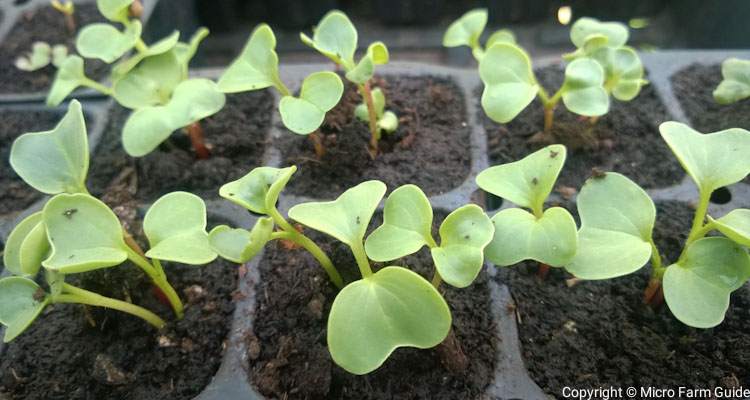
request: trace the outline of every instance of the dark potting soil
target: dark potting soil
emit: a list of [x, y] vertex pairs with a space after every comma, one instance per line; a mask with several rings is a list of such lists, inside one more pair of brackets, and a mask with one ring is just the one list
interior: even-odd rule
[[463, 95], [457, 85], [448, 79], [436, 77], [387, 76], [376, 80], [374, 87], [381, 87], [386, 96], [386, 109], [395, 112], [400, 120], [398, 130], [392, 134], [383, 134], [380, 143], [381, 154], [373, 160], [368, 152], [369, 134], [368, 124], [353, 117], [354, 108], [362, 101], [355, 86], [347, 82], [345, 92], [339, 105], [328, 113], [321, 129], [326, 150], [325, 156], [318, 161], [309, 137], [296, 135], [279, 126], [284, 133], [277, 144], [281, 150], [284, 164], [296, 164], [300, 169], [287, 187], [290, 193], [320, 198], [345, 189], [368, 179], [380, 179], [392, 188], [409, 183], [420, 186], [428, 195], [441, 194], [457, 187], [466, 179], [470, 169], [470, 135]]
[[[75, 43], [76, 33], [70, 33], [67, 28], [62, 14], [49, 5], [42, 5], [20, 15], [15, 24], [0, 46], [0, 81], [0, 93], [9, 94], [14, 93], [45, 92], [50, 88], [55, 76], [56, 68], [51, 65], [39, 70], [31, 72], [19, 70], [14, 66], [16, 58], [31, 51], [32, 44], [37, 41], [42, 41], [51, 45], [62, 44], [66, 45], [70, 54], [76, 53]], [[77, 29], [94, 22], [105, 22], [106, 20], [98, 11], [94, 3], [88, 4], [76, 4], [75, 13]], [[108, 70], [107, 64], [95, 59], [85, 59], [85, 72], [88, 77], [97, 80], [103, 78]]]
[[227, 105], [218, 113], [201, 121], [207, 145], [211, 147], [211, 158], [203, 160], [196, 159], [188, 137], [180, 131], [173, 133], [168, 140], [151, 153], [142, 158], [133, 158], [126, 154], [121, 143], [121, 130], [131, 111], [115, 104], [110, 112], [103, 139], [92, 162], [89, 174], [89, 187], [94, 194], [101, 194], [113, 185], [127, 185], [138, 200], [151, 201], [168, 192], [176, 190], [185, 190], [208, 197], [217, 197], [219, 186], [242, 177], [255, 167], [261, 166], [272, 109], [272, 97], [268, 91], [227, 95]]
[[[553, 133], [558, 141], [568, 146], [568, 156], [558, 181], [559, 185], [579, 188], [590, 175], [593, 167], [606, 171], [614, 171], [626, 175], [640, 185], [647, 188], [662, 187], [679, 183], [684, 174], [678, 162], [660, 136], [658, 127], [661, 123], [672, 119], [652, 86], [646, 85], [636, 98], [629, 102], [620, 102], [612, 98], [609, 113], [600, 117], [592, 129], [589, 121], [567, 110], [561, 102], [555, 111]], [[543, 108], [540, 101], [536, 99], [512, 121], [506, 124], [499, 124], [488, 119], [480, 105], [479, 110], [487, 133], [490, 162], [494, 165], [516, 161], [546, 145], [529, 143], [529, 138], [543, 129]], [[536, 75], [542, 86], [552, 92], [559, 88], [564, 78], [563, 71], [559, 66], [550, 66], [536, 70]], [[600, 141], [599, 146], [594, 148], [586, 147], [587, 142], [582, 143], [581, 134], [588, 129]], [[477, 92], [477, 103], [481, 97], [481, 86]]]
[[[509, 285], [517, 306], [520, 339], [524, 358], [532, 378], [548, 393], [562, 400], [562, 387], [590, 388], [609, 387], [643, 387], [674, 388], [685, 386], [698, 388], [735, 387], [750, 380], [750, 338], [747, 334], [750, 324], [750, 290], [745, 286], [734, 293], [724, 322], [716, 328], [703, 330], [688, 327], [673, 317], [665, 304], [655, 309], [643, 304], [642, 297], [649, 280], [650, 264], [632, 275], [605, 281], [582, 281], [569, 288], [565, 282], [570, 276], [561, 269], [552, 269], [544, 282], [536, 277], [537, 266], [532, 263], [523, 263], [501, 271], [497, 278]], [[657, 219], [654, 238], [666, 262], [677, 259], [690, 227], [693, 210], [680, 202], [657, 203]]]
[[[496, 349], [493, 318], [490, 309], [490, 297], [487, 274], [483, 271], [474, 283], [466, 289], [454, 289], [443, 285], [445, 296], [453, 315], [453, 327], [471, 364], [465, 374], [452, 374], [443, 367], [435, 350], [421, 350], [410, 348], [398, 348], [379, 369], [367, 375], [357, 376], [350, 374], [333, 363], [326, 345], [326, 325], [331, 306], [337, 292], [317, 262], [304, 250], [284, 250], [279, 242], [268, 245], [259, 267], [261, 276], [257, 290], [257, 309], [252, 332], [248, 337], [249, 376], [252, 384], [268, 398], [311, 399], [457, 399], [479, 398], [493, 377]], [[326, 236], [306, 231], [331, 257], [348, 282], [359, 278], [354, 258], [348, 248]], [[387, 264], [405, 266], [421, 274], [428, 280], [432, 278], [432, 264], [429, 251], [423, 249], [416, 254]], [[436, 222], [440, 222], [444, 216], [436, 216]], [[371, 227], [379, 225], [381, 220], [376, 221]]]
[[140, 319], [121, 312], [95, 307], [85, 308], [79, 305], [64, 304], [48, 307], [28, 330], [7, 346], [0, 362], [0, 398], [32, 400], [115, 399], [192, 399], [204, 389], [217, 371], [221, 361], [234, 307], [232, 299], [237, 280], [237, 267], [221, 260], [205, 266], [165, 265], [165, 270], [172, 284], [185, 303], [185, 317], [175, 322], [169, 307], [158, 301], [150, 285], [138, 268], [130, 264], [69, 277], [69, 282], [96, 292], [121, 299], [129, 296], [134, 303], [156, 312], [169, 323], [159, 332]]

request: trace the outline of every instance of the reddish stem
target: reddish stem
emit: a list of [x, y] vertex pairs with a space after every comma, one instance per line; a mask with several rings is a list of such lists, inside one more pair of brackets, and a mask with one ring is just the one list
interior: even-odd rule
[[541, 280], [545, 280], [548, 274], [550, 269], [549, 265], [543, 263], [539, 263], [538, 266], [537, 277]]
[[207, 159], [210, 157], [210, 153], [209, 149], [205, 146], [203, 131], [200, 121], [193, 123], [186, 127], [186, 130], [191, 142], [191, 144], [195, 152], [198, 159]]
[[663, 302], [664, 298], [663, 289], [661, 282], [661, 279], [656, 278], [652, 278], [644, 292], [644, 296], [643, 299], [644, 303], [655, 307], [660, 306]]
[[323, 144], [321, 137], [318, 133], [318, 131], [309, 134], [309, 137], [313, 144], [316, 155], [319, 160], [322, 159], [326, 152], [326, 150]]
[[378, 153], [378, 142], [379, 138], [378, 136], [377, 119], [376, 112], [373, 101], [370, 87], [370, 83], [368, 80], [362, 87], [362, 94], [368, 111], [369, 127], [371, 135], [370, 142], [370, 149], [373, 156], [376, 156]]

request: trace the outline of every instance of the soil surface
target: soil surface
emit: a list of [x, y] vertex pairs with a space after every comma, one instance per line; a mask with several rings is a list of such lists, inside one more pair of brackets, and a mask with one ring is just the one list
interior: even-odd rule
[[[734, 293], [724, 322], [716, 328], [703, 330], [688, 327], [673, 317], [665, 304], [655, 309], [643, 304], [642, 297], [649, 278], [650, 265], [629, 276], [603, 281], [582, 281], [572, 287], [567, 286], [565, 280], [571, 277], [564, 270], [553, 268], [544, 282], [536, 277], [537, 266], [532, 263], [522, 263], [515, 267], [501, 270], [497, 277], [509, 286], [518, 308], [520, 337], [524, 359], [533, 379], [548, 393], [562, 400], [562, 387], [588, 388], [611, 387], [643, 387], [674, 388], [685, 386], [698, 388], [735, 387], [750, 380], [750, 337], [747, 333], [750, 326], [750, 292], [747, 285]], [[666, 262], [677, 259], [690, 227], [693, 211], [684, 204], [670, 202], [657, 204], [657, 220], [654, 238]]]
[[[452, 374], [443, 367], [435, 350], [421, 350], [410, 348], [398, 348], [380, 369], [365, 376], [356, 376], [348, 373], [333, 363], [326, 346], [326, 324], [331, 305], [337, 292], [317, 262], [304, 250], [284, 250], [279, 242], [268, 244], [265, 254], [259, 266], [261, 276], [257, 290], [258, 297], [257, 312], [254, 322], [254, 333], [248, 336], [250, 381], [259, 391], [270, 398], [287, 399], [471, 399], [481, 398], [483, 391], [493, 378], [496, 349], [493, 318], [490, 309], [490, 297], [487, 274], [483, 271], [471, 287], [462, 290], [441, 286], [453, 315], [453, 327], [471, 364], [465, 374]], [[326, 236], [306, 231], [331, 257], [347, 281], [358, 279], [355, 261], [348, 248]], [[423, 249], [416, 254], [388, 264], [406, 266], [430, 280], [432, 276], [432, 264], [429, 251]], [[444, 216], [436, 216], [436, 228]], [[380, 218], [376, 221], [371, 227], [380, 225]]]
[[[19, 70], [14, 65], [16, 58], [31, 51], [32, 44], [37, 41], [43, 41], [51, 45], [64, 44], [68, 47], [69, 54], [76, 54], [75, 43], [76, 33], [71, 34], [66, 27], [63, 15], [50, 6], [44, 6], [24, 12], [0, 45], [0, 93], [6, 94], [36, 92], [46, 92], [51, 86], [57, 69], [51, 65], [36, 71], [30, 72]], [[80, 5], [76, 3], [75, 16], [78, 29], [93, 22], [106, 22], [105, 18], [98, 12], [95, 3]], [[85, 59], [85, 73], [91, 79], [99, 80], [106, 75], [109, 67], [103, 62], [93, 59]]]
[[237, 267], [221, 260], [205, 266], [163, 265], [170, 281], [185, 303], [185, 316], [181, 321], [175, 321], [169, 307], [158, 300], [151, 285], [138, 268], [131, 264], [68, 277], [69, 283], [112, 297], [123, 299], [130, 298], [134, 303], [156, 312], [169, 323], [164, 329], [157, 331], [142, 320], [124, 313], [100, 308], [69, 304], [55, 305], [47, 308], [28, 330], [7, 346], [0, 362], [0, 398], [33, 400], [112, 399], [192, 399], [204, 389], [217, 371], [221, 361], [234, 307], [232, 298], [237, 282]]
[[[568, 145], [567, 160], [558, 180], [558, 184], [579, 189], [595, 167], [605, 171], [614, 171], [624, 174], [645, 188], [663, 187], [679, 183], [684, 174], [678, 162], [660, 136], [658, 127], [661, 123], [672, 119], [652, 86], [646, 85], [636, 98], [629, 102], [621, 102], [612, 98], [609, 112], [600, 118], [593, 128], [589, 120], [568, 111], [562, 102], [556, 108], [553, 132], [558, 142]], [[480, 105], [479, 110], [487, 132], [490, 162], [494, 165], [516, 161], [546, 145], [529, 143], [529, 139], [543, 129], [543, 108], [539, 100], [535, 100], [512, 121], [506, 124], [499, 124], [488, 119]], [[540, 83], [551, 93], [559, 89], [564, 77], [563, 70], [556, 65], [537, 70], [536, 75]], [[594, 148], [581, 134], [588, 132], [600, 141]], [[480, 101], [482, 88], [478, 89], [476, 100]]]
[[441, 194], [457, 187], [465, 180], [470, 170], [470, 134], [463, 95], [455, 83], [445, 78], [431, 77], [387, 76], [376, 80], [374, 87], [380, 87], [385, 93], [387, 110], [395, 112], [400, 120], [398, 129], [392, 134], [383, 134], [379, 144], [381, 153], [373, 160], [368, 151], [370, 134], [367, 123], [353, 117], [354, 108], [362, 101], [355, 86], [347, 81], [345, 92], [339, 105], [328, 113], [321, 129], [327, 154], [321, 159], [317, 159], [310, 137], [293, 134], [280, 125], [283, 134], [276, 144], [281, 149], [283, 164], [296, 164], [300, 169], [287, 187], [290, 193], [318, 198], [327, 197], [331, 192], [342, 191], [365, 180], [380, 179], [392, 188], [409, 183], [420, 186], [427, 195]]
[[101, 194], [113, 186], [127, 186], [136, 199], [149, 202], [166, 193], [177, 190], [186, 190], [207, 197], [218, 197], [218, 188], [225, 183], [240, 178], [256, 167], [261, 166], [272, 109], [272, 96], [266, 91], [227, 95], [227, 103], [220, 112], [201, 121], [207, 145], [211, 147], [211, 158], [203, 160], [196, 159], [188, 137], [180, 131], [176, 132], [152, 153], [140, 158], [134, 158], [127, 155], [121, 145], [121, 130], [131, 111], [115, 104], [109, 113], [109, 118], [102, 141], [91, 164], [88, 183], [91, 191], [96, 194]]
[[[15, 111], [5, 110], [0, 113], [0, 152], [0, 200], [0, 216], [24, 210], [41, 197], [40, 193], [24, 182], [11, 168], [9, 162], [10, 149], [14, 140], [23, 133], [44, 131], [53, 129], [63, 115], [52, 111]], [[92, 123], [87, 120], [87, 124]]]

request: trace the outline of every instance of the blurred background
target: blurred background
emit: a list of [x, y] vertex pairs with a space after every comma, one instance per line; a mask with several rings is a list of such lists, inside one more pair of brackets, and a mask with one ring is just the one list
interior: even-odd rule
[[268, 22], [276, 33], [281, 63], [324, 61], [300, 42], [298, 35], [303, 30], [307, 32], [329, 10], [337, 8], [347, 13], [359, 31], [359, 45], [364, 48], [372, 41], [381, 40], [387, 44], [394, 60], [415, 60], [457, 66], [472, 65], [473, 60], [466, 48], [444, 49], [441, 45], [442, 35], [448, 24], [472, 8], [483, 7], [488, 9], [490, 19], [485, 34], [501, 28], [512, 29], [520, 43], [535, 57], [558, 55], [572, 49], [568, 34], [570, 24], [580, 17], [585, 16], [624, 22], [631, 27], [631, 44], [642, 51], [682, 48], [750, 48], [750, 0], [569, 0], [289, 0], [161, 0], [155, 12], [151, 33], [154, 37], [162, 37], [174, 29], [190, 33], [198, 26], [207, 26], [212, 33], [201, 47], [202, 52], [196, 60], [198, 66], [225, 65], [237, 55], [254, 27], [260, 22]]

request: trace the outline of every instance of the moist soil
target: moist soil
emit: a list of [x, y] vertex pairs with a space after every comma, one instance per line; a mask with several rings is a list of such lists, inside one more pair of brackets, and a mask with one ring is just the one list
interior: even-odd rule
[[255, 167], [261, 166], [268, 131], [273, 99], [268, 91], [228, 95], [225, 107], [218, 113], [201, 121], [204, 132], [205, 141], [211, 149], [211, 158], [203, 160], [197, 160], [187, 135], [180, 131], [173, 133], [169, 139], [148, 155], [140, 158], [131, 157], [123, 150], [121, 142], [121, 130], [131, 111], [116, 104], [111, 108], [102, 143], [98, 148], [89, 172], [89, 185], [92, 192], [98, 195], [108, 191], [114, 186], [126, 186], [136, 199], [149, 202], [166, 193], [177, 190], [186, 190], [207, 197], [217, 197], [219, 186], [242, 177]]
[[[592, 126], [589, 120], [568, 111], [561, 100], [556, 109], [553, 130], [556, 141], [568, 145], [567, 160], [558, 180], [558, 185], [579, 188], [590, 175], [592, 168], [622, 173], [643, 187], [648, 188], [662, 187], [679, 183], [684, 174], [678, 162], [660, 136], [658, 129], [659, 124], [672, 119], [652, 86], [646, 85], [636, 98], [629, 102], [621, 102], [612, 98], [609, 112], [599, 118], [598, 122]], [[479, 110], [488, 136], [489, 157], [493, 165], [516, 161], [547, 144], [528, 142], [533, 135], [543, 130], [543, 108], [539, 100], [535, 100], [512, 121], [506, 124], [495, 123], [487, 117], [480, 106]], [[557, 64], [536, 70], [536, 75], [542, 86], [552, 93], [560, 87], [564, 78], [563, 70]], [[582, 135], [588, 133], [599, 140], [594, 147]], [[477, 102], [481, 97], [481, 87], [477, 94]]]
[[[508, 285], [516, 302], [523, 357], [533, 379], [549, 394], [563, 400], [562, 387], [590, 388], [607, 387], [641, 387], [674, 388], [685, 386], [698, 388], [737, 387], [750, 381], [750, 338], [747, 334], [750, 324], [750, 290], [745, 286], [732, 294], [730, 306], [723, 323], [717, 327], [703, 330], [688, 327], [673, 317], [665, 304], [656, 308], [643, 305], [642, 296], [649, 279], [650, 265], [629, 276], [603, 281], [582, 281], [571, 287], [566, 286], [566, 279], [572, 278], [564, 270], [553, 268], [544, 282], [536, 277], [537, 266], [532, 263], [523, 263], [500, 272], [498, 278]], [[677, 259], [690, 227], [693, 210], [680, 202], [657, 203], [657, 219], [654, 238], [666, 262]]]
[[[51, 65], [36, 71], [28, 72], [17, 69], [14, 65], [16, 58], [31, 51], [32, 44], [37, 41], [42, 41], [51, 45], [62, 44], [66, 45], [70, 54], [76, 53], [75, 46], [76, 33], [70, 33], [66, 27], [63, 15], [52, 7], [47, 5], [43, 5], [37, 8], [22, 13], [18, 18], [14, 26], [0, 45], [0, 57], [3, 61], [0, 65], [0, 93], [7, 94], [37, 92], [46, 92], [51, 86], [57, 69]], [[75, 15], [78, 30], [85, 25], [95, 22], [107, 22], [98, 11], [94, 2], [89, 4], [76, 4]], [[108, 70], [107, 64], [95, 59], [85, 59], [85, 73], [89, 77], [98, 81], [105, 76]]]
[[118, 311], [71, 304], [49, 306], [29, 329], [6, 347], [0, 363], [0, 398], [33, 400], [106, 399], [192, 399], [204, 389], [214, 376], [221, 362], [234, 308], [233, 298], [238, 275], [236, 266], [224, 261], [217, 261], [205, 266], [164, 265], [168, 278], [185, 303], [185, 317], [176, 322], [170, 308], [160, 300], [140, 269], [129, 263], [115, 268], [68, 276], [69, 283], [115, 298], [127, 299], [157, 313], [169, 323], [159, 332], [140, 319]]
[[14, 140], [23, 133], [52, 130], [63, 115], [52, 111], [17, 111], [5, 110], [0, 113], [0, 120], [2, 124], [0, 131], [0, 189], [0, 216], [24, 210], [41, 197], [40, 193], [24, 182], [10, 166], [9, 161], [10, 150]]
[[386, 76], [375, 81], [374, 87], [380, 87], [385, 93], [387, 110], [395, 112], [399, 118], [399, 127], [393, 134], [383, 134], [379, 144], [381, 153], [374, 159], [369, 155], [368, 146], [370, 135], [367, 123], [354, 117], [354, 109], [362, 100], [354, 85], [347, 81], [341, 103], [328, 113], [320, 131], [327, 151], [321, 160], [317, 158], [310, 138], [294, 134], [279, 126], [283, 133], [277, 141], [277, 147], [281, 149], [284, 164], [295, 164], [301, 167], [286, 189], [293, 194], [317, 198], [328, 197], [330, 193], [344, 190], [365, 180], [379, 179], [392, 188], [409, 183], [418, 185], [429, 195], [441, 194], [457, 187], [466, 179], [470, 170], [470, 135], [464, 98], [458, 86], [452, 80], [436, 77]]
[[[453, 315], [453, 328], [471, 364], [465, 373], [451, 373], [446, 370], [434, 349], [424, 350], [400, 348], [377, 370], [365, 376], [354, 376], [333, 363], [326, 345], [326, 322], [332, 303], [337, 292], [317, 262], [304, 249], [286, 250], [281, 243], [275, 242], [268, 245], [259, 266], [261, 276], [257, 290], [257, 306], [253, 326], [254, 333], [248, 335], [249, 376], [252, 384], [268, 398], [289, 399], [454, 399], [481, 398], [483, 392], [493, 378], [496, 350], [488, 277], [484, 270], [470, 287], [462, 290], [441, 286]], [[306, 231], [331, 257], [347, 282], [360, 278], [355, 261], [348, 248], [326, 236]], [[423, 249], [416, 254], [388, 264], [406, 266], [430, 280], [432, 276], [432, 264], [429, 251]], [[436, 216], [437, 223], [443, 216]], [[374, 265], [376, 271], [382, 265]]]

